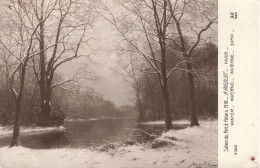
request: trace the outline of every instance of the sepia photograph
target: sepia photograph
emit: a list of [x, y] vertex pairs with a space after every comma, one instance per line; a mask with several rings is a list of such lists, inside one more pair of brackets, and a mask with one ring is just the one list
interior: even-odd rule
[[161, 168], [218, 168], [218, 27], [218, 0], [0, 0], [0, 7], [0, 168]]

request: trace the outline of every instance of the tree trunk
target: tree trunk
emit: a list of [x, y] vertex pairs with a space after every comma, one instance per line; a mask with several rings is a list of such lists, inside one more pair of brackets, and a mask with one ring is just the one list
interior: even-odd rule
[[[45, 47], [44, 28], [44, 23], [43, 21], [40, 25], [40, 42], [39, 40], [40, 46], [40, 50], [43, 52], [40, 52], [40, 81], [39, 79], [41, 105], [41, 113], [39, 117], [38, 125], [45, 126], [49, 126], [51, 122], [51, 98], [48, 83], [50, 79], [48, 79], [48, 75], [46, 71], [46, 56], [44, 51]], [[41, 21], [44, 19], [42, 18], [39, 20]]]
[[[196, 103], [195, 92], [194, 81], [192, 71], [193, 70], [192, 66], [193, 65], [189, 62], [186, 63], [188, 72], [189, 91], [190, 113], [190, 117], [191, 123], [190, 125], [191, 127], [195, 125], [198, 126], [199, 126], [199, 124], [197, 118]], [[186, 50], [184, 36], [183, 36], [181, 28], [180, 23], [176, 18], [173, 12], [172, 14], [174, 21], [175, 19], [176, 25], [176, 26], [180, 41], [182, 53], [183, 53], [183, 57], [185, 57], [189, 59], [191, 57], [191, 53], [188, 55], [187, 56]], [[172, 12], [172, 9], [171, 10]]]
[[137, 103], [136, 101], [138, 111], [139, 113], [138, 121], [144, 121], [144, 113], [141, 106], [140, 93], [139, 87], [137, 83], [136, 93], [137, 101]]
[[39, 125], [44, 126], [50, 126], [51, 124], [51, 116], [52, 112], [51, 101], [51, 80], [53, 79], [49, 79], [45, 78], [46, 77], [46, 73], [43, 77], [44, 79], [42, 80], [46, 82], [42, 83], [40, 83], [41, 102], [41, 111]]
[[7, 75], [6, 76], [6, 88], [8, 89], [6, 97], [6, 111], [8, 111], [7, 115], [8, 114], [12, 114], [12, 98], [10, 94], [12, 93], [8, 91], [10, 90], [9, 82], [9, 79]]
[[189, 72], [188, 73], [189, 90], [190, 95], [189, 93], [190, 109], [190, 118], [191, 122], [190, 124], [191, 128], [193, 126], [199, 126], [198, 120], [197, 117], [196, 101], [195, 94], [194, 79], [192, 71], [192, 66], [190, 62], [187, 62], [187, 68]]
[[162, 87], [163, 95], [164, 108], [165, 118], [165, 123], [166, 129], [167, 131], [171, 129], [172, 127], [172, 122], [171, 111], [169, 97], [167, 85], [167, 83], [164, 83]]
[[13, 135], [12, 140], [10, 146], [11, 147], [20, 145], [19, 144], [20, 129], [21, 117], [21, 112], [22, 98], [23, 94], [24, 86], [25, 79], [26, 65], [28, 61], [28, 59], [27, 58], [24, 62], [24, 67], [23, 65], [20, 71], [20, 88], [19, 92], [16, 97], [14, 92], [14, 97], [16, 106], [15, 121], [13, 132]]
[[15, 119], [15, 123], [14, 127], [12, 140], [10, 146], [11, 147], [15, 146], [19, 146], [19, 142], [20, 130], [21, 114], [21, 96], [18, 96], [17, 100], [16, 101], [16, 108]]
[[162, 50], [161, 51], [162, 57], [162, 61], [161, 68], [162, 74], [161, 79], [162, 77], [161, 85], [163, 96], [164, 109], [165, 117], [165, 123], [166, 129], [167, 131], [171, 129], [172, 127], [172, 118], [171, 113], [170, 102], [168, 90], [168, 80], [166, 70], [166, 59], [165, 46], [163, 45], [161, 45]]
[[50, 126], [51, 124], [51, 110], [52, 112], [51, 103], [51, 98], [47, 93], [46, 95], [46, 91], [42, 94], [41, 95], [41, 113], [40, 118], [39, 125], [44, 126]]

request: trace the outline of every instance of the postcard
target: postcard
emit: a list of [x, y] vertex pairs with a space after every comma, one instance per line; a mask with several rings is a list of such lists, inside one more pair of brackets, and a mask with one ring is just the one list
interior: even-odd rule
[[209, 168], [259, 168], [259, 12], [259, 1], [255, 0], [0, 0], [0, 7], [0, 168]]

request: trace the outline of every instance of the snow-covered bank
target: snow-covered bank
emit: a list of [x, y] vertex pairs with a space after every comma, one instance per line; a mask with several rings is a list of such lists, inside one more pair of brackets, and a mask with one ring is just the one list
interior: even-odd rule
[[[145, 125], [164, 125], [165, 123], [165, 121], [159, 120], [161, 121], [155, 121], [143, 122], [140, 124]], [[188, 124], [191, 122], [187, 120], [175, 120], [177, 121], [172, 121], [172, 124]]]
[[[180, 167], [188, 167], [190, 164], [195, 163], [199, 165], [204, 165], [206, 167], [217, 167], [218, 147], [217, 149], [218, 139], [218, 126], [217, 119], [213, 121], [200, 121], [201, 126], [189, 127], [185, 129], [181, 130], [171, 130], [163, 134], [155, 140], [162, 141], [166, 141], [173, 144], [178, 150], [177, 151], [175, 159], [179, 160], [182, 166]], [[184, 124], [188, 124], [188, 122]], [[200, 166], [198, 167], [204, 167]]]
[[[31, 134], [47, 132], [56, 131], [61, 131], [65, 129], [64, 127], [60, 126], [58, 127], [21, 127], [20, 130], [21, 135], [26, 134]], [[7, 136], [11, 136], [13, 132], [13, 128], [11, 127], [0, 127], [0, 138], [3, 137]]]
[[[195, 164], [200, 167], [217, 167], [217, 142], [218, 138], [217, 125], [217, 120], [212, 121], [200, 121], [201, 127], [196, 127], [188, 128], [181, 130], [172, 130], [162, 134], [162, 135], [155, 139], [153, 143], [160, 142], [167, 142], [168, 145], [161, 147], [153, 148], [151, 144], [140, 144], [124, 146], [109, 150], [108, 152], [101, 152], [97, 150], [85, 149], [71, 149], [67, 148], [59, 149], [49, 149], [39, 150], [20, 147], [10, 148], [6, 147], [0, 148], [0, 164], [1, 168], [18, 168], [22, 167], [35, 168], [70, 168], [74, 167], [81, 168], [103, 168], [107, 167], [114, 168], [148, 168], [152, 167], [161, 168], [186, 168], [193, 164]], [[252, 164], [256, 163], [258, 160], [253, 162]]]
[[78, 122], [91, 121], [106, 120], [112, 119], [110, 120], [123, 119], [136, 119], [132, 117], [99, 117], [101, 118], [96, 118], [82, 119], [81, 118], [77, 119], [73, 119], [69, 118], [71, 119], [66, 119], [65, 122], [77, 122], [80, 121]]

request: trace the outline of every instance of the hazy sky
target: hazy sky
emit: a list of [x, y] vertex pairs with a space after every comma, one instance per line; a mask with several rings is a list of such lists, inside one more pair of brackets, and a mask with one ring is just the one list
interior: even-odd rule
[[[126, 82], [118, 75], [114, 73], [112, 69], [114, 69], [117, 65], [117, 61], [118, 57], [114, 51], [116, 44], [117, 46], [116, 37], [116, 33], [113, 28], [109, 23], [104, 20], [99, 19], [95, 24], [94, 31], [89, 34], [93, 39], [90, 44], [96, 55], [92, 55], [91, 58], [94, 63], [90, 63], [87, 59], [82, 59], [75, 60], [66, 64], [59, 69], [59, 74], [60, 73], [65, 77], [71, 76], [73, 74], [81, 67], [87, 64], [89, 69], [98, 79], [94, 81], [90, 80], [85, 81], [84, 84], [95, 89], [95, 90], [103, 95], [104, 99], [110, 100], [114, 102], [118, 106], [126, 105], [130, 105], [134, 103], [134, 93], [130, 85]], [[89, 51], [89, 49], [86, 49], [87, 54]]]

